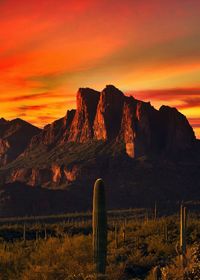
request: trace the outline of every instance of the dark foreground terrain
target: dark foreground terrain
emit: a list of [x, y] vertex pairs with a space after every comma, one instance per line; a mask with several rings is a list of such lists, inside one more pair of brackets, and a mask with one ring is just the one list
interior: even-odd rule
[[181, 160], [177, 162], [169, 160], [151, 160], [144, 158], [134, 160], [120, 157], [118, 158], [110, 158], [106, 165], [100, 162], [96, 165], [98, 177], [88, 176], [87, 169], [83, 175], [82, 180], [70, 184], [67, 188], [61, 189], [55, 189], [29, 186], [24, 183], [16, 182], [2, 185], [0, 189], [0, 208], [2, 217], [15, 216], [59, 214], [69, 212], [91, 211], [92, 205], [92, 191], [94, 182], [96, 178], [101, 177], [104, 179], [106, 186], [108, 208], [111, 209], [139, 207], [151, 207], [154, 201], [159, 201], [165, 209], [170, 211], [173, 204], [183, 200], [192, 201], [195, 205], [200, 199], [200, 183], [199, 176], [200, 164], [198, 160]]
[[[50, 280], [61, 279], [78, 280], [95, 279], [92, 254], [91, 219], [91, 213], [78, 213], [56, 216], [13, 218], [0, 220], [0, 279], [33, 280], [47, 279]], [[187, 229], [187, 266], [183, 268], [176, 250], [176, 245], [179, 240], [179, 216], [177, 212], [169, 216], [155, 217], [154, 209], [132, 209], [121, 211], [108, 211], [108, 243], [107, 276], [107, 280], [149, 279], [153, 279], [153, 273], [154, 267], [159, 265], [162, 271], [163, 279], [171, 280], [186, 279], [199, 279], [200, 271], [200, 225], [198, 212], [191, 210], [188, 216]], [[159, 215], [160, 208], [156, 214]]]

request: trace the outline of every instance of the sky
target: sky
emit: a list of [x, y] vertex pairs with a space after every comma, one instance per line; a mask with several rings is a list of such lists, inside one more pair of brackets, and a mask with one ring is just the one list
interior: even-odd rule
[[108, 84], [113, 84], [124, 92], [144, 101], [151, 101], [152, 105], [158, 108], [163, 104], [175, 107], [186, 116], [194, 129], [196, 136], [200, 139], [200, 0], [118, 0], [33, 0], [0, 0], [0, 112], [0, 116], [9, 119], [19, 117], [41, 127], [64, 115], [68, 109], [76, 108], [76, 93], [79, 87], [90, 87], [101, 91]]

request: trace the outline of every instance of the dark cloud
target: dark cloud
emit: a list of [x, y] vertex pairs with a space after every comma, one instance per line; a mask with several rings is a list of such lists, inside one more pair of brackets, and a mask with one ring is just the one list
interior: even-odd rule
[[39, 111], [43, 109], [48, 108], [48, 105], [23, 105], [18, 107], [17, 106], [17, 110], [24, 111], [30, 111], [28, 110], [33, 111]]
[[19, 101], [30, 100], [39, 98], [44, 97], [51, 96], [51, 93], [47, 92], [41, 92], [43, 93], [38, 93], [25, 95], [13, 96], [8, 96], [1, 98], [0, 96], [0, 101], [3, 102], [12, 102]]
[[[131, 95], [138, 99], [152, 101], [163, 101], [167, 103], [168, 102], [172, 101], [177, 102], [176, 108], [180, 109], [184, 109], [196, 107], [200, 107], [200, 90], [199, 88], [195, 88], [187, 89], [181, 88], [179, 89], [168, 89], [154, 90], [134, 91], [130, 91], [125, 94], [130, 95]], [[182, 104], [179, 104], [181, 100]]]
[[[32, 100], [36, 100], [42, 98], [54, 99], [55, 98], [63, 98], [63, 93], [61, 94], [62, 93], [46, 92], [40, 92], [42, 93], [37, 93], [24, 95], [14, 96], [8, 96], [0, 97], [0, 102], [16, 102]], [[74, 95], [66, 94], [66, 97], [73, 97], [74, 99]]]
[[183, 99], [184, 104], [178, 105], [177, 108], [180, 109], [185, 109], [189, 108], [200, 107], [200, 97], [196, 98], [190, 98], [188, 97], [187, 99]]
[[200, 97], [200, 88], [185, 88], [187, 89], [181, 88], [172, 88], [170, 89], [161, 89], [151, 90], [133, 91], [127, 91], [126, 94], [134, 96], [138, 98], [145, 98], [160, 100], [173, 100], [178, 98], [182, 98], [195, 96]]

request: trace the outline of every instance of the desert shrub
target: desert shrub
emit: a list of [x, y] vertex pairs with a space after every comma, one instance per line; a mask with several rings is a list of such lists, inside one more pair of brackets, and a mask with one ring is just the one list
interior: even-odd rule
[[[4, 280], [53, 280], [57, 279], [80, 280], [90, 280], [95, 279], [94, 272], [92, 250], [91, 221], [86, 222], [80, 217], [76, 215], [69, 218], [68, 222], [50, 223], [46, 225], [49, 238], [44, 241], [44, 224], [40, 223], [26, 224], [27, 236], [33, 236], [24, 243], [21, 238], [23, 231], [23, 224], [3, 225], [0, 229], [1, 233], [15, 234], [17, 231], [20, 237], [12, 242], [5, 242], [2, 236], [0, 243], [0, 279]], [[200, 223], [196, 217], [189, 220], [188, 225], [187, 237], [188, 245], [187, 259], [188, 259], [187, 267], [183, 269], [178, 257], [176, 256], [175, 245], [179, 238], [179, 222], [177, 216], [146, 221], [142, 218], [137, 218], [129, 219], [126, 229], [126, 238], [125, 243], [123, 240], [122, 231], [124, 223], [123, 210], [119, 220], [114, 216], [114, 223], [111, 218], [109, 222], [107, 268], [108, 280], [148, 279], [152, 279], [151, 270], [157, 265], [161, 265], [165, 280], [183, 279], [192, 280], [200, 279], [200, 248], [198, 244], [199, 240]], [[119, 226], [118, 241], [118, 247], [115, 246], [114, 225], [116, 222]], [[163, 226], [167, 223], [168, 227], [168, 235], [169, 239], [165, 240]], [[40, 239], [35, 240], [35, 234], [38, 230]]]
[[[83, 278], [93, 273], [91, 242], [91, 237], [79, 236], [69, 238], [65, 237], [64, 239], [52, 238], [48, 239], [46, 242], [42, 240], [38, 246], [37, 250], [30, 255], [29, 262], [27, 269], [23, 273], [21, 279], [58, 279], [64, 279], [73, 276], [77, 275], [81, 272]], [[30, 274], [32, 278], [28, 278]]]

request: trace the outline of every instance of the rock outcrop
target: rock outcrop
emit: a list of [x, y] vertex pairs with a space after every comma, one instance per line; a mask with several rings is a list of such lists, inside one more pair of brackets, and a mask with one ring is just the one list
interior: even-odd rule
[[68, 140], [69, 141], [82, 143], [92, 139], [93, 137], [93, 124], [96, 112], [97, 105], [99, 100], [99, 92], [93, 90], [88, 88], [80, 88], [77, 94], [77, 107], [76, 111], [71, 127]]
[[130, 97], [125, 100], [123, 107], [122, 119], [121, 124], [120, 133], [118, 138], [119, 140], [124, 142], [125, 143], [126, 153], [132, 158], [136, 157], [135, 156], [135, 142], [136, 138], [137, 124], [136, 114], [137, 102], [133, 99], [135, 98]]
[[191, 147], [192, 144], [194, 144], [195, 138], [195, 134], [186, 117], [182, 114], [175, 108], [171, 108], [167, 106], [161, 106], [160, 110], [159, 108], [160, 118], [161, 118], [164, 132], [163, 143], [165, 151], [168, 152], [172, 153], [178, 150], [186, 150]]
[[111, 85], [109, 85], [102, 91], [100, 95], [100, 99], [97, 107], [96, 114], [93, 127], [94, 129], [94, 138], [98, 140], [111, 140], [117, 137], [120, 129], [122, 114], [123, 105], [125, 97], [122, 92], [118, 90], [118, 89]]

